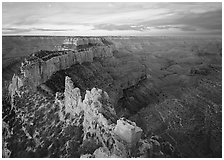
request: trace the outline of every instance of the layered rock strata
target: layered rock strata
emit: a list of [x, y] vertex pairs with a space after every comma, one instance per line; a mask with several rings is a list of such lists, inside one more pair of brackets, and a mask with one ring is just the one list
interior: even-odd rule
[[37, 55], [33, 55], [26, 60], [23, 64], [21, 68], [24, 75], [30, 82], [34, 87], [36, 87], [41, 84], [45, 82], [56, 72], [68, 68], [77, 63], [81, 64], [84, 62], [93, 62], [93, 59], [96, 58], [110, 57], [113, 56], [113, 48], [106, 46], [98, 46], [96, 47], [92, 47], [85, 51], [63, 51], [51, 52], [47, 52], [43, 55], [40, 54], [44, 51], [40, 51]]

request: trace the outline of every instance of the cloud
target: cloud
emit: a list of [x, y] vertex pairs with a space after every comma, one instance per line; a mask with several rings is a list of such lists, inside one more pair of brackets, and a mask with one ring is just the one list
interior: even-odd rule
[[106, 30], [110, 31], [117, 30], [132, 30], [139, 31], [148, 30], [150, 29], [142, 25], [137, 26], [135, 25], [122, 25], [106, 24], [101, 24], [99, 25], [95, 25], [94, 28], [96, 30], [100, 29], [101, 30]]
[[156, 29], [160, 29], [164, 30], [165, 28], [165, 30], [172, 29], [179, 29], [183, 31], [196, 31], [197, 29], [195, 27], [183, 25], [178, 25], [180, 26], [176, 25], [160, 25], [162, 26], [158, 26], [152, 27]]
[[75, 29], [57, 29], [43, 28], [32, 28], [31, 30], [35, 31], [33, 30], [40, 31], [53, 31], [55, 32], [60, 31], [58, 32], [65, 31], [72, 31]]
[[[146, 21], [140, 24], [144, 25], [148, 25], [159, 28], [159, 26], [167, 26], [180, 25], [187, 26], [184, 28], [182, 28], [183, 30], [196, 28], [201, 29], [214, 30], [218, 29], [221, 30], [222, 28], [222, 10], [215, 10], [217, 11], [212, 11], [204, 13], [191, 13], [189, 12], [178, 15], [177, 14], [173, 16], [168, 17], [150, 21]], [[159, 29], [163, 29], [163, 27], [162, 28]]]
[[156, 34], [160, 35], [161, 33], [165, 34], [167, 33], [174, 34], [176, 33], [185, 35], [190, 34], [194, 35], [197, 33], [219, 34], [222, 30], [222, 7], [221, 3], [169, 3], [162, 2], [158, 3], [112, 3], [72, 3], [64, 2], [66, 3], [38, 2], [26, 3], [4, 2], [2, 6], [2, 26], [3, 34], [41, 34], [39, 33], [48, 34], [64, 34], [70, 33], [77, 34], [90, 34], [103, 35], [107, 33], [115, 33], [123, 35], [123, 33], [129, 33], [135, 35]]
[[17, 28], [14, 27], [10, 28], [4, 28], [2, 29], [3, 33], [4, 35], [4, 33], [8, 34], [21, 33], [26, 33], [39, 31], [46, 32], [50, 32], [48, 31], [53, 32], [62, 32], [75, 31], [75, 29], [59, 29], [43, 28]]
[[32, 31], [30, 29], [18, 28], [2, 28], [2, 33], [5, 34], [13, 34], [26, 33]]

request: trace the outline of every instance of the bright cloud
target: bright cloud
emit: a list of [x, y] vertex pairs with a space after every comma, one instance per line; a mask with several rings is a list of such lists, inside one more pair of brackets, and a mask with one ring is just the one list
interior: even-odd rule
[[2, 31], [3, 35], [70, 35], [74, 36], [79, 35], [93, 35], [97, 36], [104, 35], [176, 35], [174, 34], [183, 35], [201, 35], [199, 34], [221, 35], [222, 29], [222, 6], [220, 2], [212, 3], [130, 3], [129, 2], [123, 3], [101, 3], [97, 2], [93, 3], [88, 2], [82, 3], [74, 3], [68, 2], [64, 3], [42, 2], [20, 3], [12, 2], [3, 2], [2, 17]]

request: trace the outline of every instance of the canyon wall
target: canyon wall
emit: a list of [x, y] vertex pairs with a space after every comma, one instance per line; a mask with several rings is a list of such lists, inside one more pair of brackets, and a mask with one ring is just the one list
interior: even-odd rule
[[[21, 80], [27, 83], [35, 89], [39, 86], [43, 90], [51, 94], [64, 91], [64, 80], [66, 75], [71, 77], [76, 86], [80, 88], [82, 92], [90, 88], [99, 87], [106, 91], [111, 99], [112, 103], [116, 106], [117, 102], [123, 95], [123, 90], [137, 84], [146, 77], [145, 66], [140, 63], [138, 58], [125, 52], [118, 52], [112, 43], [104, 38], [69, 38], [64, 40], [62, 45], [63, 49], [56, 51], [40, 51], [32, 54], [23, 61], [21, 68], [21, 72], [23, 76], [19, 76]], [[13, 88], [18, 88], [15, 84]]]
[[[22, 72], [24, 73], [24, 77], [35, 87], [45, 82], [56, 72], [70, 67], [75, 64], [81, 64], [85, 62], [93, 62], [94, 57], [95, 58], [99, 58], [112, 57], [113, 55], [113, 51], [114, 49], [112, 45], [110, 46], [102, 45], [104, 43], [96, 43], [100, 45], [91, 47], [81, 51], [70, 50], [61, 52], [58, 52], [56, 56], [55, 57], [55, 52], [49, 53], [45, 56], [41, 57], [40, 55], [31, 55], [23, 64], [21, 68]], [[84, 43], [89, 46], [89, 43], [94, 41], [85, 41], [81, 38], [81, 42], [76, 42], [76, 43], [84, 45]], [[96, 44], [95, 40], [93, 44]]]

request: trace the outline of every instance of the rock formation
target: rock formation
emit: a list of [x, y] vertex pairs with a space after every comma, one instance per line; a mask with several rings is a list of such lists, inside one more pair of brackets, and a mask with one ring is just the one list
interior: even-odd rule
[[96, 46], [98, 47], [94, 47], [87, 49], [89, 50], [81, 51], [50, 51], [52, 52], [46, 51], [41, 51], [32, 55], [28, 58], [27, 58], [22, 67], [22, 71], [24, 75], [34, 87], [34, 88], [43, 83], [47, 81], [51, 76], [53, 74], [58, 71], [63, 70], [72, 66], [73, 65], [78, 63], [81, 64], [84, 62], [93, 62], [93, 58], [97, 58], [110, 57], [113, 55], [112, 52], [113, 48], [106, 46]]
[[64, 94], [65, 98], [65, 113], [69, 113], [73, 115], [79, 115], [81, 111], [81, 105], [82, 101], [81, 100], [81, 96], [79, 88], [74, 88], [73, 81], [72, 83], [71, 78], [67, 77], [66, 76], [65, 83], [65, 90]]
[[[105, 39], [101, 38], [67, 38], [64, 43], [61, 50], [47, 51], [41, 50], [32, 54], [26, 58], [21, 64], [20, 70], [21, 74], [19, 78], [28, 81], [29, 85], [36, 89], [36, 87], [47, 81], [52, 75], [58, 71], [66, 69], [70, 67], [75, 64], [81, 64], [85, 62], [93, 62], [94, 58], [101, 58], [112, 57], [114, 48], [112, 44]], [[13, 81], [15, 81], [15, 74]], [[12, 85], [15, 86], [15, 84]]]
[[[116, 120], [116, 114], [114, 110], [109, 101], [109, 97], [106, 92], [103, 92], [102, 90], [94, 88], [90, 91], [86, 91], [85, 97], [83, 101], [81, 100], [80, 91], [78, 88], [74, 88], [73, 84], [70, 78], [66, 76], [65, 85], [65, 90], [64, 94], [65, 98], [65, 113], [69, 113], [70, 117], [78, 117], [82, 116], [83, 118], [82, 127], [83, 125], [83, 144], [93, 142], [95, 146], [102, 146], [99, 148], [92, 154], [99, 158], [103, 155], [109, 157], [114, 156], [123, 157], [127, 156], [124, 144], [123, 144], [116, 139], [113, 132], [115, 125], [113, 122]], [[121, 147], [117, 149], [117, 145]], [[87, 147], [86, 145], [82, 147]], [[104, 117], [109, 117], [107, 118]]]
[[131, 120], [129, 120], [122, 118], [117, 121], [117, 124], [114, 130], [115, 134], [119, 136], [121, 138], [127, 142], [130, 147], [135, 146], [140, 139], [141, 138], [142, 130], [141, 128], [137, 127], [135, 123], [130, 121]]
[[[8, 148], [7, 141], [5, 141], [4, 156], [21, 157], [38, 157], [41, 153], [41, 157], [80, 157], [95, 157], [99, 158], [120, 157], [165, 157], [169, 155], [163, 153], [161, 145], [159, 141], [149, 137], [142, 139], [143, 131], [135, 123], [123, 118], [118, 119], [113, 106], [107, 93], [100, 89], [94, 88], [89, 91], [87, 90], [83, 101], [81, 97], [80, 89], [75, 87], [71, 78], [67, 77], [65, 79], [65, 89], [64, 93], [56, 93], [55, 100], [48, 100], [42, 95], [35, 91], [30, 87], [26, 85], [16, 89], [18, 90], [13, 96], [14, 101], [12, 101], [17, 117], [15, 121], [16, 125], [14, 126], [17, 130], [18, 134], [12, 136], [15, 146], [11, 142]], [[17, 136], [22, 138], [16, 138]]]
[[[74, 87], [72, 80], [68, 77], [66, 77], [65, 83], [64, 102], [65, 110], [64, 117], [67, 114], [69, 114], [70, 119], [75, 119], [76, 122], [80, 122], [80, 118], [83, 119], [81, 124], [78, 123], [75, 125], [82, 125], [83, 129], [83, 142], [80, 148], [96, 147], [96, 148], [83, 153], [85, 154], [80, 156], [83, 157], [107, 158], [112, 157], [130, 157], [144, 154], [149, 155], [147, 153], [148, 149], [152, 149], [153, 146], [151, 141], [143, 140], [141, 139], [142, 133], [142, 129], [140, 128], [133, 122], [124, 118], [117, 119], [117, 117], [113, 107], [110, 102], [108, 94], [100, 89], [93, 88], [91, 91], [86, 91], [84, 100], [81, 99], [80, 90]], [[139, 146], [139, 153], [132, 154], [131, 151], [138, 149]], [[61, 112], [63, 112], [63, 102], [61, 107], [59, 114], [63, 115]], [[63, 121], [66, 118], [62, 118]], [[142, 143], [139, 144], [140, 140]]]
[[[43, 51], [35, 52], [25, 59], [21, 66], [21, 72], [20, 76], [16, 76], [24, 83], [30, 86], [35, 90], [37, 88], [47, 93], [52, 96], [56, 92], [60, 92], [64, 91], [64, 83], [65, 75], [69, 75], [80, 89], [82, 93], [83, 92], [88, 89], [98, 86], [104, 90], [110, 95], [112, 103], [116, 106], [119, 99], [122, 98], [124, 89], [137, 85], [141, 80], [145, 79], [146, 75], [144, 66], [136, 61], [135, 57], [127, 55], [123, 56], [118, 53], [114, 54], [115, 50], [113, 44], [104, 38], [69, 38], [65, 40], [62, 46], [66, 49], [58, 51]], [[58, 88], [62, 88], [62, 90], [58, 90]], [[90, 66], [85, 65], [90, 63]], [[60, 74], [61, 72], [65, 72], [61, 75]], [[63, 82], [61, 84], [59, 82]]]
[[17, 92], [22, 85], [23, 87], [23, 82], [21, 78], [18, 76], [14, 74], [12, 78], [12, 81], [10, 85], [9, 86], [9, 92], [11, 96], [15, 94], [15, 92]]

